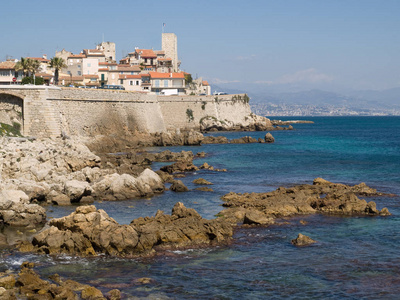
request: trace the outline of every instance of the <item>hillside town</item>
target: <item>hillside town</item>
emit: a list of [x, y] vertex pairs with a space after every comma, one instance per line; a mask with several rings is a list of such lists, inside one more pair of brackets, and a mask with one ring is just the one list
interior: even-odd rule
[[95, 88], [116, 89], [161, 95], [211, 95], [211, 88], [207, 81], [201, 78], [193, 79], [191, 74], [185, 72], [180, 69], [181, 62], [178, 58], [177, 37], [174, 33], [162, 33], [162, 45], [161, 50], [135, 48], [123, 58], [117, 62], [116, 57], [116, 44], [112, 42], [103, 42], [97, 45], [95, 49], [84, 49], [79, 53], [75, 54], [65, 49], [56, 52], [54, 57], [50, 59], [45, 54], [40, 57], [27, 57], [19, 59], [8, 59], [0, 63], [0, 85], [18, 85], [26, 83], [24, 77], [32, 78], [30, 83], [38, 84], [66, 86], [81, 88]]

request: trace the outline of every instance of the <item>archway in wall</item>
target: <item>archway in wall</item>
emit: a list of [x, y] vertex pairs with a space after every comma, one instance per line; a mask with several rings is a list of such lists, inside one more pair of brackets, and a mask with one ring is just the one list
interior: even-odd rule
[[12, 95], [4, 93], [0, 93], [0, 124], [3, 128], [8, 125], [21, 132], [23, 132], [23, 100], [19, 97]]

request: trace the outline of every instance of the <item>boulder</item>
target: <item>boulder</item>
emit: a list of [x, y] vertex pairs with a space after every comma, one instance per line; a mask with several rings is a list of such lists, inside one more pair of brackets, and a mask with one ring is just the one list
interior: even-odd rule
[[230, 143], [235, 144], [253, 143], [257, 143], [258, 142], [257, 139], [253, 138], [249, 136], [244, 136], [246, 137], [242, 137], [237, 139], [232, 139], [230, 142]]
[[178, 172], [196, 171], [199, 169], [193, 164], [192, 160], [188, 160], [190, 161], [179, 161], [173, 164], [161, 167], [160, 170], [162, 171], [170, 174]]
[[214, 184], [202, 178], [198, 178], [198, 179], [193, 180], [193, 183], [200, 185], [210, 185]]
[[274, 137], [269, 132], [265, 135], [264, 139], [266, 143], [274, 143], [275, 141]]
[[174, 191], [175, 192], [184, 192], [188, 191], [188, 189], [183, 183], [181, 180], [174, 180], [170, 188], [170, 190]]
[[306, 246], [310, 245], [314, 243], [316, 243], [316, 241], [307, 236], [300, 233], [299, 233], [297, 237], [297, 238], [292, 240], [291, 243], [296, 246]]
[[222, 136], [216, 136], [218, 137], [210, 136], [205, 136], [202, 142], [202, 144], [224, 144], [229, 143], [229, 141], [226, 137]]
[[273, 218], [271, 217], [269, 217], [265, 214], [259, 211], [255, 210], [249, 210], [251, 211], [247, 211], [243, 219], [243, 224], [254, 225], [262, 225], [273, 224], [274, 222]]
[[93, 191], [91, 187], [88, 182], [75, 180], [69, 180], [71, 181], [66, 181], [64, 185], [64, 192], [71, 200], [71, 202], [79, 202], [80, 199], [84, 196], [90, 195]]

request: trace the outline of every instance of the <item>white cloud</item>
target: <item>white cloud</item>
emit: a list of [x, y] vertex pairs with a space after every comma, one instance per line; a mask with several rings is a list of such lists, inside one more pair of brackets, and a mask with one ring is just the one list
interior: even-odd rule
[[334, 78], [332, 76], [322, 73], [318, 72], [315, 68], [308, 68], [310, 69], [302, 70], [298, 71], [292, 74], [286, 74], [274, 81], [257, 81], [254, 83], [263, 84], [274, 85], [278, 84], [282, 84], [305, 83], [324, 83], [333, 81]]

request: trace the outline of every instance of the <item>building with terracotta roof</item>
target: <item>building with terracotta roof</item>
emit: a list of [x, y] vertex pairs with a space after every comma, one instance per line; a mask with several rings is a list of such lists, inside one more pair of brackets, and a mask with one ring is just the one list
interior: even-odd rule
[[151, 91], [157, 94], [176, 94], [185, 94], [185, 75], [181, 72], [169, 73], [153, 72], [149, 72], [150, 77], [151, 81]]
[[[6, 60], [8, 61], [0, 62], [0, 85], [20, 84], [22, 79], [23, 74], [22, 70], [17, 72], [15, 71], [15, 67], [16, 61]], [[17, 78], [16, 79], [14, 83], [13, 78]]]

